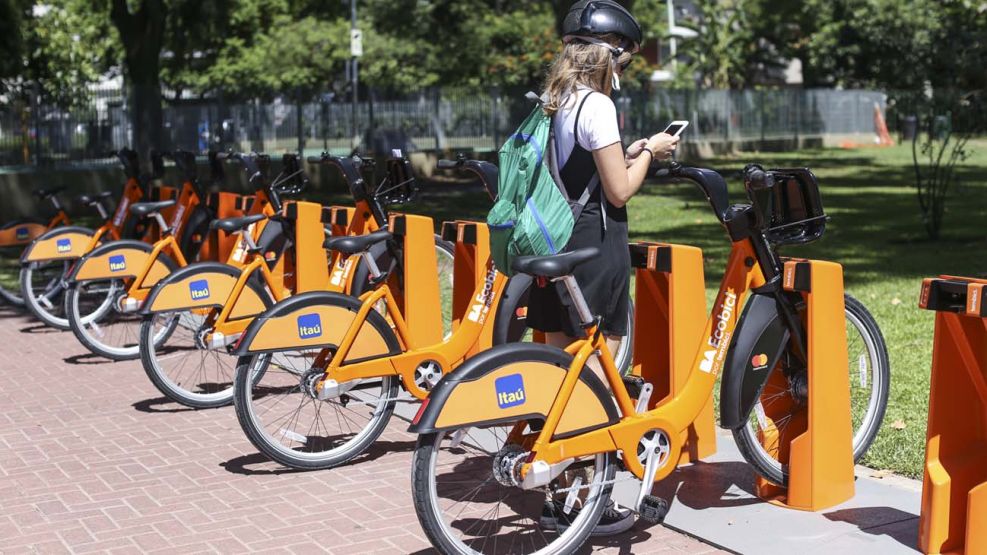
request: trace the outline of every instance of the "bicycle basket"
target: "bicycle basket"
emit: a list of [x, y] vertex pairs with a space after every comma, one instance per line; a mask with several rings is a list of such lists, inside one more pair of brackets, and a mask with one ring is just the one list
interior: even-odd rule
[[387, 175], [377, 187], [374, 194], [383, 205], [403, 204], [412, 201], [417, 195], [419, 188], [409, 160], [402, 157], [394, 157], [386, 160]]
[[827, 218], [822, 205], [817, 179], [807, 167], [796, 169], [775, 169], [769, 170], [775, 180], [772, 215], [770, 225], [764, 235], [774, 245], [792, 245], [809, 243], [821, 237], [824, 232]]

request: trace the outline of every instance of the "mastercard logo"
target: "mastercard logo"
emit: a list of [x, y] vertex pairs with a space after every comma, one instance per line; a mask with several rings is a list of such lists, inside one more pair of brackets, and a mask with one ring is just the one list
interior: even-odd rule
[[762, 367], [768, 365], [768, 358], [766, 354], [759, 354], [752, 357], [751, 362], [752, 366], [756, 368], [757, 367]]

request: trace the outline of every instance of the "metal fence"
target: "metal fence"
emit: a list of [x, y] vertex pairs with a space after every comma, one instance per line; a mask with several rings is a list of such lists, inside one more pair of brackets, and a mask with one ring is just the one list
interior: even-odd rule
[[[297, 103], [289, 101], [226, 103], [216, 100], [185, 100], [164, 106], [164, 148], [203, 152], [209, 149], [275, 152], [288, 151], [347, 153], [354, 149], [353, 120], [355, 115], [359, 149], [368, 152], [400, 147], [408, 151], [460, 150], [493, 151], [533, 107], [521, 94], [494, 92], [483, 94], [452, 91], [429, 90], [397, 100], [364, 100], [355, 110], [346, 102], [317, 102]], [[622, 132], [627, 141], [656, 132], [672, 119], [687, 119], [693, 122], [684, 140], [712, 142], [766, 140], [874, 133], [874, 109], [886, 110], [886, 95], [873, 90], [735, 90], [667, 91], [622, 94], [615, 98]], [[131, 144], [132, 132], [123, 90], [96, 89], [80, 108], [65, 109], [38, 101], [0, 103], [0, 166], [23, 165], [46, 165], [104, 160], [108, 152]]]

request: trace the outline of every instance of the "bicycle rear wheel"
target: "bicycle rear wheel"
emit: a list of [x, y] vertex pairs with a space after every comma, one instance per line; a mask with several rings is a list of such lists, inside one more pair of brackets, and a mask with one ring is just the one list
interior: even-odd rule
[[[850, 398], [853, 432], [853, 450], [854, 462], [858, 462], [866, 453], [879, 431], [886, 409], [890, 383], [890, 367], [886, 343], [876, 322], [865, 306], [850, 295], [845, 295], [845, 309], [849, 366]], [[737, 445], [743, 456], [762, 477], [777, 484], [787, 484], [788, 468], [777, 459], [778, 445], [763, 441], [766, 432], [768, 437], [784, 437], [791, 434], [790, 427], [801, 425], [799, 414], [803, 411], [806, 399], [804, 371], [789, 373], [780, 363], [770, 375], [759, 400], [746, 425], [732, 431]], [[766, 413], [772, 414], [774, 418], [767, 418]]]
[[525, 490], [516, 485], [515, 470], [526, 454], [521, 446], [507, 442], [516, 425], [530, 435], [527, 421], [518, 421], [487, 428], [452, 430], [419, 436], [412, 462], [412, 490], [416, 512], [423, 528], [433, 545], [443, 554], [475, 554], [572, 553], [581, 547], [595, 527], [608, 504], [616, 469], [615, 456], [610, 452], [574, 462], [549, 486]]
[[22, 245], [15, 247], [10, 247], [0, 248], [0, 299], [9, 304], [16, 306], [24, 306], [24, 301], [20, 293], [20, 289], [18, 281], [18, 274], [20, 267], [20, 256], [24, 248]]
[[19, 277], [21, 289], [21, 296], [24, 301], [24, 305], [38, 320], [51, 327], [62, 330], [70, 330], [69, 323], [64, 312], [64, 296], [65, 288], [63, 284], [63, 279], [70, 266], [70, 261], [60, 260], [43, 262], [32, 262], [22, 266]]

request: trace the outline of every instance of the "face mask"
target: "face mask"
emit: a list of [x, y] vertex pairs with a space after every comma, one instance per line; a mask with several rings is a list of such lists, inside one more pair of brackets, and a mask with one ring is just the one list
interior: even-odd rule
[[612, 87], [614, 91], [618, 91], [621, 89], [620, 84], [620, 77], [617, 72], [615, 66], [612, 70]]

